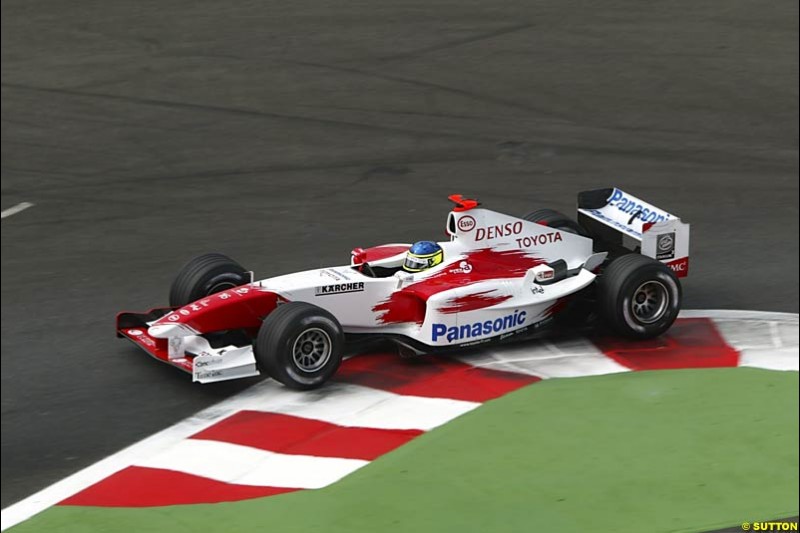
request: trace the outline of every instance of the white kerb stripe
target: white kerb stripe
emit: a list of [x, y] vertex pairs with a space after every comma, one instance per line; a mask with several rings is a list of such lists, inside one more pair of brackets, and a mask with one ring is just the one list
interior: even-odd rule
[[584, 338], [574, 338], [511, 344], [487, 350], [478, 354], [461, 356], [460, 360], [470, 365], [537, 376], [544, 379], [608, 374], [626, 372], [630, 370], [607, 356], [592, 343]]
[[338, 458], [282, 454], [234, 444], [209, 440], [187, 439], [178, 443], [154, 457], [137, 461], [136, 466], [171, 470], [228, 483], [245, 485], [311, 489], [324, 487], [331, 484], [367, 464], [368, 461]]
[[407, 396], [355, 385], [343, 384], [332, 384], [317, 391], [298, 392], [285, 389], [274, 390], [264, 397], [260, 403], [251, 408], [260, 411], [273, 412], [322, 421], [344, 426], [383, 429], [408, 429], [429, 430], [441, 425], [478, 407], [479, 403], [448, 399]]
[[739, 366], [754, 367], [773, 370], [798, 371], [800, 364], [800, 350], [798, 346], [798, 338], [800, 334], [797, 315], [791, 317], [772, 317], [763, 321], [758, 315], [748, 321], [741, 318], [733, 319], [714, 319], [715, 325], [728, 344], [736, 349], [740, 354]]
[[713, 310], [683, 310], [678, 314], [679, 318], [709, 318], [715, 321], [722, 319], [740, 320], [779, 321], [793, 321], [797, 323], [799, 314], [795, 313], [745, 310], [723, 309], [715, 309]]

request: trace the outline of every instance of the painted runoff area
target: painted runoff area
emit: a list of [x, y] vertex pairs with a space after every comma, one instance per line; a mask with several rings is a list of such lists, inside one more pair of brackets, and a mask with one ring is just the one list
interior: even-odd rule
[[[730, 312], [687, 312], [665, 338], [641, 343], [581, 338], [520, 344], [476, 353], [455, 359], [429, 358], [407, 361], [384, 353], [346, 360], [337, 383], [311, 393], [293, 393], [266, 381], [3, 510], [3, 530], [53, 505], [57, 505], [17, 528], [21, 530], [103, 531], [136, 528], [190, 531], [225, 522], [238, 530], [257, 529], [267, 523], [280, 529], [391, 530], [521, 529], [539, 526], [558, 530], [612, 527], [621, 530], [669, 530], [719, 525], [797, 513], [797, 373], [749, 369], [703, 370], [625, 374], [631, 370], [644, 370], [747, 366], [796, 371], [798, 364], [798, 315]], [[543, 378], [545, 383], [524, 387]], [[584, 377], [572, 380], [546, 378]]]

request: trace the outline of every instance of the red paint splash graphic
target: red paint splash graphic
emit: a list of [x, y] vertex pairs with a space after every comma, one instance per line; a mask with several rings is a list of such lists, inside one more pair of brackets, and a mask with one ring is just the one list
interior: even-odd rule
[[472, 294], [455, 297], [447, 300], [444, 306], [439, 308], [438, 311], [445, 314], [451, 314], [459, 312], [478, 310], [496, 305], [510, 299], [513, 295], [498, 295], [490, 296], [490, 294], [497, 291], [492, 290], [488, 290]]
[[402, 290], [393, 293], [386, 299], [376, 305], [372, 309], [373, 312], [379, 313], [378, 321], [385, 324], [408, 323], [415, 323], [421, 325], [424, 321], [426, 310], [426, 303], [416, 295], [412, 293], [404, 292]]
[[[433, 295], [452, 289], [469, 285], [488, 280], [521, 277], [531, 268], [545, 262], [541, 259], [531, 255], [524, 250], [495, 250], [491, 248], [484, 248], [468, 252], [462, 260], [431, 276], [395, 292], [371, 309], [378, 314], [377, 321], [384, 324], [401, 323], [416, 323], [420, 324], [424, 321], [426, 302]], [[469, 272], [460, 266], [463, 262], [469, 264]]]

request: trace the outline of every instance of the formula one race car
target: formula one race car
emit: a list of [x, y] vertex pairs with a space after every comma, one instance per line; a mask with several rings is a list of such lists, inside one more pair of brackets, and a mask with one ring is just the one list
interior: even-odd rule
[[335, 373], [341, 361], [345, 343], [365, 338], [380, 338], [395, 342], [404, 354], [420, 354], [526, 337], [566, 318], [586, 321], [587, 313], [575, 310], [588, 309], [618, 335], [641, 339], [658, 336], [671, 326], [682, 305], [679, 278], [688, 275], [689, 226], [670, 214], [617, 189], [599, 189], [578, 194], [578, 222], [550, 209], [541, 209], [519, 218], [480, 208], [478, 202], [455, 195], [449, 198], [456, 206], [447, 214], [446, 229], [450, 241], [421, 243], [435, 251], [429, 255], [409, 252], [410, 244], [388, 244], [352, 251], [350, 265], [317, 269], [255, 281], [251, 272], [224, 255], [213, 253], [197, 257], [184, 266], [170, 288], [170, 306], [143, 313], [122, 312], [117, 317], [117, 336], [128, 338], [156, 358], [193, 374], [193, 380], [205, 383], [265, 374], [295, 389], [319, 387]]

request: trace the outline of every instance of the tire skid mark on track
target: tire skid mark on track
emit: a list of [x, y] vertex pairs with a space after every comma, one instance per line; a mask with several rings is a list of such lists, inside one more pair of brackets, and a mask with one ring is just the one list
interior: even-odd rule
[[635, 342], [607, 339], [565, 339], [526, 343], [453, 358], [431, 356], [407, 361], [386, 353], [345, 360], [335, 383], [313, 392], [293, 392], [268, 380], [107, 458], [2, 511], [2, 530], [17, 524], [52, 505], [147, 506], [234, 501], [327, 486], [423, 433], [478, 407], [482, 403], [544, 378], [581, 376], [654, 369], [735, 366], [749, 366], [796, 371], [798, 367], [798, 315], [778, 313], [686, 311], [668, 334], [656, 340]]
[[396, 127], [345, 120], [339, 120], [313, 116], [308, 116], [261, 110], [200, 103], [194, 103], [121, 94], [106, 93], [63, 88], [38, 86], [14, 83], [3, 83], [1, 87], [8, 89], [60, 95], [81, 98], [123, 102], [135, 105], [151, 106], [160, 108], [224, 114], [228, 115], [261, 118], [318, 125], [332, 127], [343, 127], [366, 131], [381, 131], [398, 134], [415, 136], [425, 138], [449, 138], [476, 141], [479, 137], [463, 133], [451, 132], [444, 132]]

